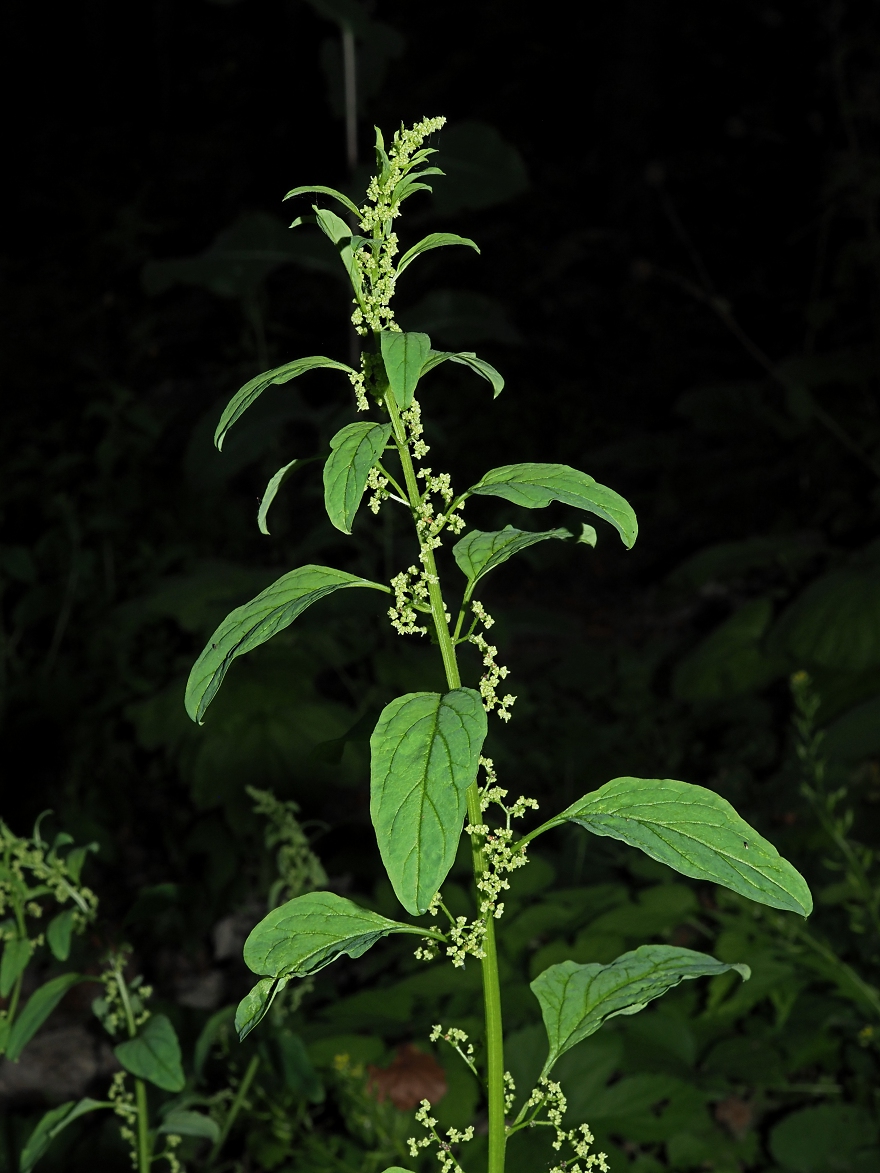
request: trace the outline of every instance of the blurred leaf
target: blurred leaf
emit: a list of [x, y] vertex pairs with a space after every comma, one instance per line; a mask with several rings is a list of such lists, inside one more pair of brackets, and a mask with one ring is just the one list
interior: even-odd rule
[[[859, 1106], [846, 1104], [822, 1104], [791, 1113], [775, 1126], [770, 1136], [770, 1151], [782, 1168], [797, 1173], [847, 1173], [879, 1167], [873, 1162], [880, 1161], [880, 1150], [872, 1148], [877, 1139], [877, 1125], [869, 1113]], [[864, 1164], [855, 1164], [862, 1154], [867, 1158]]]
[[445, 177], [436, 184], [433, 199], [434, 209], [438, 215], [447, 216], [465, 209], [482, 209], [495, 206], [517, 196], [529, 187], [526, 169], [519, 151], [504, 139], [494, 127], [474, 119], [453, 125], [441, 132], [439, 147]]
[[26, 968], [30, 960], [33, 950], [33, 944], [27, 937], [8, 940], [3, 945], [2, 961], [0, 961], [0, 997], [7, 998], [17, 979]]
[[676, 666], [673, 675], [673, 693], [679, 699], [694, 702], [712, 701], [745, 694], [758, 690], [785, 672], [788, 666], [784, 658], [767, 656], [761, 646], [761, 641], [771, 622], [774, 607], [769, 599], [758, 599], [745, 604], [714, 631]]
[[60, 961], [66, 961], [69, 955], [75, 915], [75, 909], [71, 908], [58, 914], [49, 922], [46, 932], [46, 939], [53, 956]]
[[159, 1134], [169, 1134], [206, 1139], [214, 1143], [219, 1139], [220, 1133], [219, 1125], [210, 1117], [202, 1113], [185, 1109], [173, 1109], [164, 1118], [158, 1129]]
[[771, 650], [786, 655], [799, 667], [819, 666], [850, 671], [861, 671], [880, 664], [880, 571], [849, 569], [831, 572], [815, 581], [787, 608], [774, 627], [769, 643]]
[[880, 752], [880, 696], [874, 697], [850, 710], [837, 719], [826, 729], [822, 749], [831, 756], [846, 762], [857, 762], [873, 756]]
[[32, 994], [24, 1008], [15, 1020], [10, 1031], [5, 1056], [11, 1061], [15, 1061], [67, 992], [75, 985], [88, 979], [76, 973], [67, 973], [49, 981]]
[[80, 1116], [100, 1108], [111, 1108], [112, 1104], [108, 1102], [100, 1102], [87, 1097], [78, 1102], [70, 1101], [52, 1109], [43, 1116], [29, 1137], [19, 1159], [19, 1173], [29, 1173], [48, 1149], [53, 1139], [65, 1128]]
[[483, 294], [452, 289], [438, 289], [428, 294], [414, 306], [398, 311], [397, 317], [403, 329], [422, 331], [451, 346], [462, 347], [482, 342], [496, 342], [509, 345], [519, 345], [523, 340], [508, 319], [503, 304], [495, 298]]

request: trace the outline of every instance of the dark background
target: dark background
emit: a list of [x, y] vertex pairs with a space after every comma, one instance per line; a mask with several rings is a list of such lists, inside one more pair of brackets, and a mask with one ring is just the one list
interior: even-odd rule
[[[626, 0], [614, 4], [380, 3], [361, 45], [360, 163], [369, 162], [374, 122], [386, 131], [435, 113], [450, 119], [435, 146], [477, 121], [498, 147], [499, 188], [477, 174], [469, 195], [414, 196], [399, 229], [405, 245], [441, 227], [475, 238], [483, 252], [434, 252], [400, 282], [400, 316], [447, 346], [475, 349], [502, 370], [508, 386], [494, 405], [484, 385], [461, 372], [439, 375], [423, 396], [433, 463], [463, 487], [492, 465], [536, 459], [573, 464], [625, 495], [640, 516], [641, 538], [630, 554], [601, 522], [597, 550], [554, 543], [500, 570], [484, 592], [518, 700], [511, 725], [490, 745], [509, 789], [537, 795], [547, 813], [615, 775], [676, 776], [719, 790], [816, 881], [825, 882], [791, 762], [789, 672], [805, 667], [814, 675], [837, 768], [853, 785], [861, 838], [875, 840], [880, 740], [880, 616], [876, 575], [880, 420], [877, 401], [880, 33], [874, 4]], [[275, 645], [236, 665], [203, 730], [191, 729], [181, 706], [186, 671], [221, 617], [287, 568], [314, 560], [385, 578], [412, 559], [399, 524], [363, 512], [349, 540], [323, 519], [317, 465], [291, 479], [273, 507], [271, 538], [256, 531], [256, 504], [271, 473], [293, 457], [318, 454], [351, 413], [345, 379], [319, 372], [269, 396], [227, 458], [211, 453], [209, 437], [224, 401], [262, 366], [309, 354], [349, 355], [345, 288], [306, 249], [245, 273], [222, 255], [224, 230], [276, 234], [291, 217], [280, 197], [296, 183], [349, 183], [340, 113], [337, 27], [307, 3], [272, 0], [84, 3], [51, 9], [14, 0], [7, 7], [8, 78], [3, 276], [2, 817], [21, 834], [45, 807], [76, 836], [101, 843], [93, 875], [111, 938], [142, 931], [155, 977], [171, 999], [177, 983], [210, 967], [210, 927], [258, 891], [266, 868], [244, 784], [271, 786], [322, 825], [319, 852], [338, 891], [376, 892], [378, 860], [368, 821], [365, 742], [379, 708], [403, 690], [431, 687], [432, 651], [386, 633], [371, 598], [325, 602]], [[577, 526], [570, 510], [531, 516], [482, 501], [468, 505], [472, 525]], [[139, 893], [176, 884], [165, 921], [133, 931], [122, 924]], [[557, 862], [570, 883], [618, 865], [600, 851], [592, 865], [573, 840]], [[428, 294], [440, 287], [458, 316], [445, 324]], [[215, 249], [206, 269], [161, 266]]]

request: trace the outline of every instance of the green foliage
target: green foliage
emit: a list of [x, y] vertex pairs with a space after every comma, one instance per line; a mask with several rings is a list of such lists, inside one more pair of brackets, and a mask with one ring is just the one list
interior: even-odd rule
[[71, 1101], [60, 1105], [46, 1113], [41, 1119], [30, 1136], [21, 1154], [19, 1164], [20, 1173], [30, 1173], [36, 1163], [45, 1153], [56, 1136], [75, 1120], [83, 1115], [98, 1109], [109, 1107], [108, 1103], [85, 1098], [77, 1102]]
[[114, 1047], [114, 1054], [124, 1069], [139, 1078], [145, 1079], [163, 1090], [178, 1092], [184, 1087], [185, 1078], [181, 1064], [181, 1052], [176, 1033], [169, 1019], [163, 1015], [151, 1016], [135, 1037]]
[[622, 955], [609, 965], [592, 964], [582, 965], [569, 961], [550, 967], [531, 983], [531, 988], [540, 1003], [550, 1048], [542, 1073], [546, 1077], [564, 1052], [594, 1033], [610, 1018], [640, 1012], [652, 1000], [659, 997], [684, 980], [717, 975], [735, 969], [745, 980], [751, 976], [748, 966], [740, 964], [728, 965], [704, 954], [672, 946], [646, 945]]
[[492, 570], [505, 562], [515, 554], [537, 543], [553, 538], [569, 539], [573, 536], [568, 530], [558, 529], [541, 532], [522, 531], [508, 525], [501, 531], [491, 532], [471, 531], [454, 546], [452, 552], [459, 567], [468, 579], [466, 598], [470, 596], [477, 582]]
[[330, 440], [331, 454], [325, 463], [323, 472], [325, 505], [330, 522], [343, 533], [349, 534], [366, 487], [369, 474], [384, 453], [391, 431], [391, 425], [379, 425], [367, 422], [357, 422], [345, 426]]

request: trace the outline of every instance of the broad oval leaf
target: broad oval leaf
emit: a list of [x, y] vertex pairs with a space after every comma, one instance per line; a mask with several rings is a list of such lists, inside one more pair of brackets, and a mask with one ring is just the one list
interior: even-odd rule
[[546, 1076], [560, 1056], [576, 1044], [594, 1033], [608, 1018], [639, 1012], [650, 1002], [685, 980], [735, 970], [747, 981], [750, 976], [749, 966], [737, 963], [725, 964], [703, 953], [667, 945], [646, 945], [624, 954], [608, 965], [593, 963], [582, 965], [568, 961], [550, 967], [534, 980], [530, 987], [540, 1003], [549, 1044], [548, 1057], [541, 1075]]
[[624, 498], [609, 488], [596, 482], [591, 476], [565, 465], [557, 464], [531, 463], [503, 466], [489, 471], [468, 491], [472, 494], [497, 496], [527, 508], [544, 508], [554, 500], [592, 513], [614, 525], [627, 549], [632, 548], [638, 534], [638, 525], [634, 511]]
[[71, 1101], [60, 1105], [45, 1113], [28, 1139], [19, 1159], [19, 1173], [30, 1173], [37, 1162], [45, 1153], [56, 1136], [65, 1128], [79, 1117], [94, 1110], [113, 1107], [113, 1103], [97, 1101], [87, 1097], [77, 1102]]
[[508, 524], [502, 531], [486, 532], [476, 530], [470, 532], [453, 546], [452, 552], [459, 567], [468, 579], [468, 595], [480, 579], [515, 554], [540, 542], [550, 539], [571, 539], [572, 534], [563, 528], [539, 532], [522, 531]]
[[430, 340], [427, 334], [384, 331], [380, 334], [381, 351], [389, 383], [398, 407], [401, 411], [409, 408], [426, 359], [430, 351]]
[[322, 356], [311, 356], [290, 362], [257, 376], [244, 385], [232, 398], [222, 414], [215, 432], [214, 442], [218, 449], [222, 449], [225, 437], [229, 429], [270, 385], [283, 384], [313, 369], [326, 368], [343, 371], [349, 374], [353, 373], [352, 368], [345, 364]]
[[328, 195], [338, 201], [351, 213], [360, 219], [360, 211], [350, 198], [332, 187], [322, 186], [311, 187], [307, 186], [299, 186], [288, 192], [284, 197], [285, 201], [296, 196], [306, 194], [321, 194]]
[[53, 956], [60, 961], [66, 961], [69, 955], [75, 916], [75, 909], [71, 908], [58, 914], [49, 922], [46, 932], [46, 938]]
[[423, 929], [391, 920], [331, 892], [311, 892], [293, 899], [270, 912], [250, 933], [244, 945], [244, 961], [253, 972], [271, 979], [301, 977], [317, 972], [345, 953], [356, 959], [381, 938], [391, 933], [423, 933]]
[[337, 590], [353, 587], [366, 587], [390, 593], [389, 587], [328, 567], [308, 565], [287, 573], [247, 603], [231, 612], [216, 630], [191, 670], [186, 689], [186, 710], [192, 720], [201, 723], [204, 713], [216, 694], [234, 658], [260, 645], [288, 626], [311, 604]]
[[474, 352], [446, 352], [430, 351], [421, 370], [423, 375], [435, 367], [446, 361], [451, 361], [461, 365], [465, 365], [488, 381], [493, 386], [493, 398], [497, 398], [503, 389], [505, 384], [504, 378], [491, 364], [477, 357]]
[[261, 533], [268, 536], [269, 532], [267, 522], [268, 511], [276, 496], [281, 486], [295, 466], [300, 463], [299, 459], [294, 459], [280, 469], [271, 477], [261, 500], [258, 512], [258, 527]]
[[371, 739], [371, 816], [383, 862], [397, 897], [411, 915], [423, 915], [454, 863], [466, 809], [465, 793], [476, 777], [481, 749], [487, 733], [487, 717], [478, 691], [461, 687], [446, 693], [411, 693], [397, 699], [384, 708]]
[[186, 1109], [179, 1108], [171, 1111], [166, 1115], [158, 1129], [158, 1133], [201, 1138], [216, 1143], [220, 1136], [220, 1129], [216, 1121], [202, 1113]]
[[416, 257], [427, 251], [441, 247], [453, 245], [461, 245], [469, 247], [480, 253], [480, 249], [472, 239], [465, 238], [453, 233], [443, 232], [436, 232], [428, 235], [407, 251], [400, 260], [397, 266], [397, 272], [398, 276], [407, 268]]
[[331, 453], [324, 466], [323, 474], [325, 507], [331, 523], [343, 533], [350, 534], [353, 522], [365, 490], [369, 473], [384, 451], [392, 430], [391, 424], [378, 424], [368, 421], [358, 421], [342, 428], [330, 441]]
[[6, 1050], [8, 1060], [15, 1061], [67, 992], [79, 982], [93, 980], [76, 973], [67, 973], [53, 979], [43, 985], [32, 994], [24, 1008], [16, 1018], [9, 1032]]
[[669, 779], [640, 779], [625, 777], [614, 779], [576, 802], [548, 825], [557, 825], [567, 821], [575, 822], [597, 835], [611, 837], [638, 848], [651, 857], [689, 877], [719, 884], [759, 903], [809, 916], [813, 906], [810, 890], [800, 873], [742, 818], [724, 798], [703, 787]]
[[162, 1089], [171, 1092], [180, 1092], [185, 1085], [180, 1045], [174, 1027], [165, 1015], [157, 1014], [149, 1018], [137, 1036], [114, 1047], [114, 1054], [124, 1069], [136, 1077], [147, 1080]]
[[2, 961], [0, 959], [0, 997], [6, 998], [9, 994], [18, 978], [28, 965], [33, 951], [33, 943], [25, 937], [6, 941], [3, 947]]

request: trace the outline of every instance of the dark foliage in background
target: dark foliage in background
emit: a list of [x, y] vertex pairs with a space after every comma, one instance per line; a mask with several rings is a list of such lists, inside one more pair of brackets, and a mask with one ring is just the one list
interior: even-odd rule
[[[505, 785], [564, 803], [616, 775], [683, 777], [723, 793], [825, 893], [812, 926], [870, 984], [878, 974], [868, 888], [822, 866], [833, 848], [800, 788], [808, 770], [793, 750], [789, 674], [805, 668], [813, 678], [831, 786], [847, 785], [857, 841], [876, 844], [880, 795], [880, 415], [878, 409], [880, 30], [872, 4], [630, 1], [606, 6], [382, 2], [361, 49], [361, 161], [372, 129], [442, 112], [451, 120], [438, 145], [463, 161], [420, 207], [424, 223], [476, 238], [483, 255], [431, 256], [401, 284], [401, 322], [452, 346], [474, 346], [506, 375], [506, 391], [466, 439], [459, 424], [465, 396], [489, 394], [450, 373], [431, 390], [441, 422], [433, 452], [462, 484], [489, 464], [545, 457], [582, 468], [625, 493], [641, 519], [640, 541], [628, 555], [605, 534], [578, 559], [547, 548], [498, 574], [490, 599], [519, 701], [509, 729], [491, 748]], [[256, 530], [257, 501], [278, 465], [323, 452], [350, 391], [342, 377], [275, 391], [219, 457], [209, 443], [222, 401], [263, 366], [308, 353], [347, 357], [346, 294], [305, 236], [288, 233], [280, 196], [295, 183], [347, 181], [337, 28], [308, 4], [282, 0], [74, 5], [55, 12], [49, 38], [40, 7], [14, 0], [6, 20], [28, 79], [15, 98], [4, 264], [2, 578], [3, 819], [22, 834], [47, 806], [74, 836], [101, 844], [90, 874], [105, 917], [94, 949], [126, 938], [190, 1040], [211, 1011], [241, 995], [237, 944], [258, 915], [273, 874], [246, 784], [298, 801], [334, 890], [358, 892], [394, 914], [374, 870], [365, 786], [366, 743], [380, 705], [406, 688], [425, 651], [385, 633], [370, 600], [289, 636], [236, 665], [203, 730], [191, 728], [181, 705], [186, 671], [218, 619], [290, 566], [323, 559], [381, 580], [410, 555], [386, 518], [382, 550], [358, 533], [344, 543], [322, 515], [316, 465], [295, 473], [278, 495], [267, 538]], [[594, 1130], [617, 1138], [638, 1167], [827, 1169], [779, 1132], [856, 1136], [868, 1157], [828, 1142], [841, 1170], [868, 1169], [876, 1158], [876, 1062], [869, 1002], [847, 995], [833, 969], [808, 971], [786, 931], [606, 852], [587, 859], [563, 838], [542, 892], [525, 893], [507, 945], [509, 964], [527, 973], [564, 956], [591, 959], [631, 932], [731, 949], [750, 934], [768, 960], [732, 1010], [708, 1020], [695, 992], [600, 1037], [582, 1095]], [[404, 952], [322, 979], [296, 1021], [319, 1068], [337, 1034], [364, 1037], [363, 1063], [389, 1061], [397, 1045], [421, 1043], [448, 991], [419, 992]], [[34, 1105], [67, 1093], [23, 1083], [0, 1068], [11, 1155]], [[258, 1139], [248, 1149], [252, 1169], [281, 1167], [300, 1142]], [[599, 1095], [641, 1078], [618, 1117]], [[408, 1013], [391, 1020], [380, 1007], [394, 981]], [[229, 251], [272, 252], [273, 262], [236, 268]], [[638, 895], [631, 922], [595, 920]], [[535, 1041], [522, 1038], [512, 1054], [528, 1070]], [[800, 1123], [793, 1112], [850, 1112]], [[492, 163], [468, 181], [468, 159]]]

